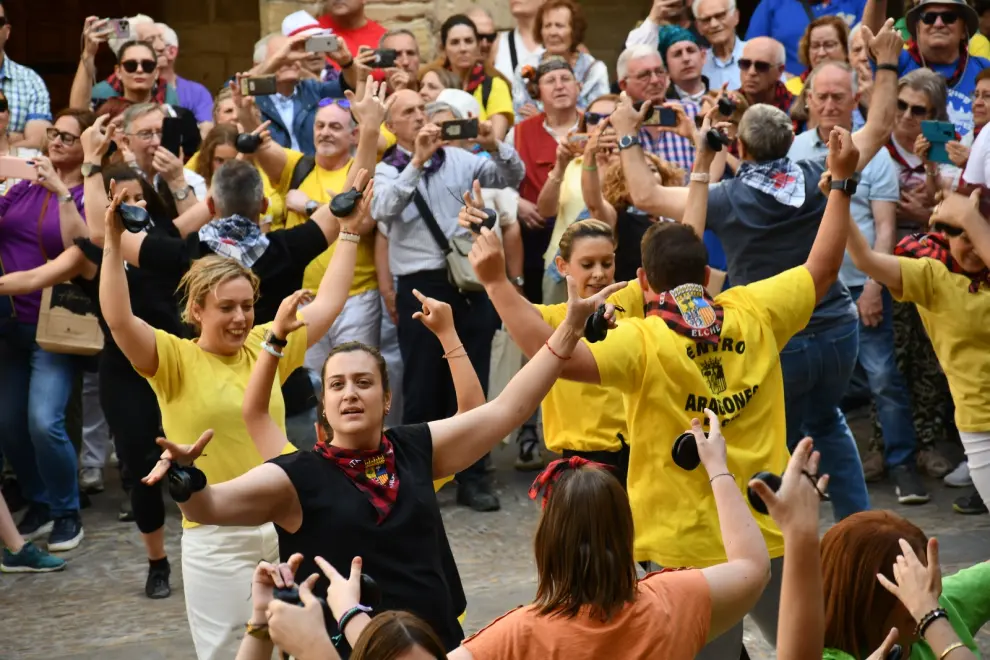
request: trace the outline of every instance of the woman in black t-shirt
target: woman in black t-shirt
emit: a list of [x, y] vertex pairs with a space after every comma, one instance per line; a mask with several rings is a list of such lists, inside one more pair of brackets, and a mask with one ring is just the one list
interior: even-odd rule
[[[280, 456], [236, 479], [200, 490], [179, 506], [190, 521], [218, 525], [252, 525], [272, 521], [277, 525], [282, 557], [298, 552], [304, 556], [302, 576], [315, 572], [314, 557], [321, 556], [343, 571], [357, 554], [381, 589], [381, 610], [406, 609], [426, 620], [436, 631], [449, 651], [457, 647], [463, 636], [441, 558], [447, 542], [431, 481], [454, 474], [475, 462], [530, 415], [552, 386], [581, 336], [588, 316], [623, 284], [608, 287], [588, 300], [571, 294], [566, 321], [495, 400], [445, 420], [381, 430], [391, 400], [384, 361], [375, 349], [356, 343], [339, 345], [326, 360], [322, 376], [323, 399], [320, 414], [320, 442], [315, 450]], [[262, 456], [277, 456], [287, 441], [266, 410], [279, 359], [270, 352], [261, 353], [245, 395], [244, 410], [246, 424]], [[453, 371], [471, 369], [443, 304], [423, 297], [423, 311], [416, 315], [439, 336]], [[159, 480], [173, 459], [186, 466], [200, 456], [211, 434], [206, 434], [194, 446], [179, 446], [162, 439], [163, 459], [147, 481]], [[279, 342], [300, 326], [292, 309], [281, 310], [272, 329]], [[336, 621], [327, 627], [336, 634]]]

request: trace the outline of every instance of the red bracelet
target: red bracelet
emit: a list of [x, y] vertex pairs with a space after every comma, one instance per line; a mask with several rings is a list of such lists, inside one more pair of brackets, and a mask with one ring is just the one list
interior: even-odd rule
[[549, 343], [549, 338], [545, 343], [546, 346], [551, 353], [551, 354], [561, 360], [567, 360], [571, 359], [571, 356], [564, 357], [559, 354], [551, 347]]

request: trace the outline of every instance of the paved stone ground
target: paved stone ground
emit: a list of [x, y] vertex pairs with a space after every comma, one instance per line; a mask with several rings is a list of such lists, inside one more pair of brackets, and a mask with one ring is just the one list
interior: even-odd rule
[[[185, 619], [179, 563], [179, 515], [171, 506], [168, 522], [168, 547], [173, 567], [173, 596], [165, 601], [151, 601], [142, 594], [146, 570], [143, 547], [133, 525], [116, 522], [116, 511], [122, 496], [114, 482], [105, 493], [94, 497], [93, 507], [84, 511], [86, 538], [80, 548], [66, 555], [70, 565], [64, 573], [46, 575], [0, 576], [0, 660], [82, 659], [123, 660], [183, 660], [195, 658]], [[532, 599], [536, 578], [531, 545], [539, 508], [525, 497], [531, 476], [512, 471], [513, 453], [509, 447], [496, 451], [497, 479], [502, 511], [482, 515], [456, 506], [452, 486], [439, 493], [445, 522], [469, 600], [467, 631], [472, 632], [509, 609]], [[874, 506], [895, 509], [940, 539], [946, 573], [990, 558], [990, 516], [964, 517], [951, 512], [951, 500], [960, 494], [929, 480], [934, 501], [919, 507], [899, 507], [887, 483], [870, 486]], [[775, 657], [754, 626], [747, 624], [746, 643], [754, 660]], [[990, 658], [990, 630], [984, 630], [980, 643], [985, 656]], [[822, 530], [831, 525], [831, 510], [822, 507]]]

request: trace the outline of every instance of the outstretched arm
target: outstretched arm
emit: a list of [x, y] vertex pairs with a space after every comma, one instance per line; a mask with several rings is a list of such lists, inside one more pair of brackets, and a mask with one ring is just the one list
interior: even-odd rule
[[859, 153], [857, 171], [862, 171], [889, 139], [896, 117], [897, 88], [898, 74], [896, 69], [903, 46], [903, 41], [898, 31], [893, 28], [893, 19], [888, 19], [875, 38], [865, 25], [859, 29], [867, 30], [864, 37], [879, 67], [876, 72], [872, 99], [866, 124], [852, 136]]
[[5, 274], [0, 279], [0, 295], [13, 296], [29, 294], [54, 285], [71, 280], [80, 275], [91, 281], [97, 274], [97, 266], [87, 259], [79, 247], [72, 245], [55, 259], [51, 260], [36, 268], [26, 271], [17, 271]]

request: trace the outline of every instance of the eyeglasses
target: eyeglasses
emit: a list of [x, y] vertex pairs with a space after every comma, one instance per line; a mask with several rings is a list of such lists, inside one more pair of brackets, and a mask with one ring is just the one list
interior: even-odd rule
[[833, 40], [832, 41], [818, 42], [813, 42], [809, 44], [809, 51], [813, 52], [821, 50], [826, 51], [830, 51], [835, 49], [840, 46], [840, 42]]
[[147, 59], [145, 60], [129, 60], [121, 62], [121, 66], [125, 72], [132, 74], [137, 73], [139, 66], [145, 74], [151, 74], [157, 67], [157, 62], [154, 60]]
[[324, 108], [333, 105], [335, 105], [343, 109], [350, 111], [351, 105], [347, 99], [333, 98], [323, 98], [318, 103], [318, 108]]
[[137, 138], [142, 141], [147, 142], [152, 140], [156, 137], [160, 139], [163, 135], [163, 131], [160, 129], [155, 130], [147, 129], [148, 130], [143, 130], [133, 134], [128, 134], [129, 136]]
[[478, 40], [490, 43], [493, 43], [497, 37], [497, 33], [478, 33]]
[[610, 116], [609, 114], [589, 112], [586, 112], [584, 115], [586, 126], [595, 126], [605, 119]]
[[643, 71], [634, 76], [633, 79], [639, 82], [647, 82], [654, 77], [661, 79], [665, 78], [668, 74], [666, 70], [662, 68], [658, 68], [656, 69]]
[[698, 24], [705, 25], [716, 22], [723, 23], [726, 19], [728, 12], [724, 11], [707, 16], [700, 16], [696, 17], [696, 21]]
[[964, 232], [964, 229], [956, 226], [939, 222], [935, 222], [933, 225], [934, 232], [941, 233], [953, 238], [961, 236]]
[[948, 26], [956, 22], [959, 18], [959, 14], [954, 11], [929, 11], [931, 12], [926, 12], [921, 15], [921, 21], [927, 25], [934, 25], [937, 19], [941, 18], [944, 25]]
[[79, 136], [70, 133], [59, 131], [57, 128], [51, 127], [46, 130], [46, 135], [49, 141], [53, 141], [57, 138], [60, 139], [65, 146], [72, 147], [79, 138]]
[[764, 74], [769, 72], [773, 66], [771, 63], [757, 60], [753, 60], [746, 58], [737, 60], [740, 70], [745, 71], [749, 70], [752, 66], [759, 73]]
[[906, 102], [898, 98], [897, 105], [898, 113], [903, 114], [910, 108], [911, 115], [914, 117], [921, 118], [928, 116], [929, 112], [928, 108], [924, 106], [914, 105], [910, 105]]

